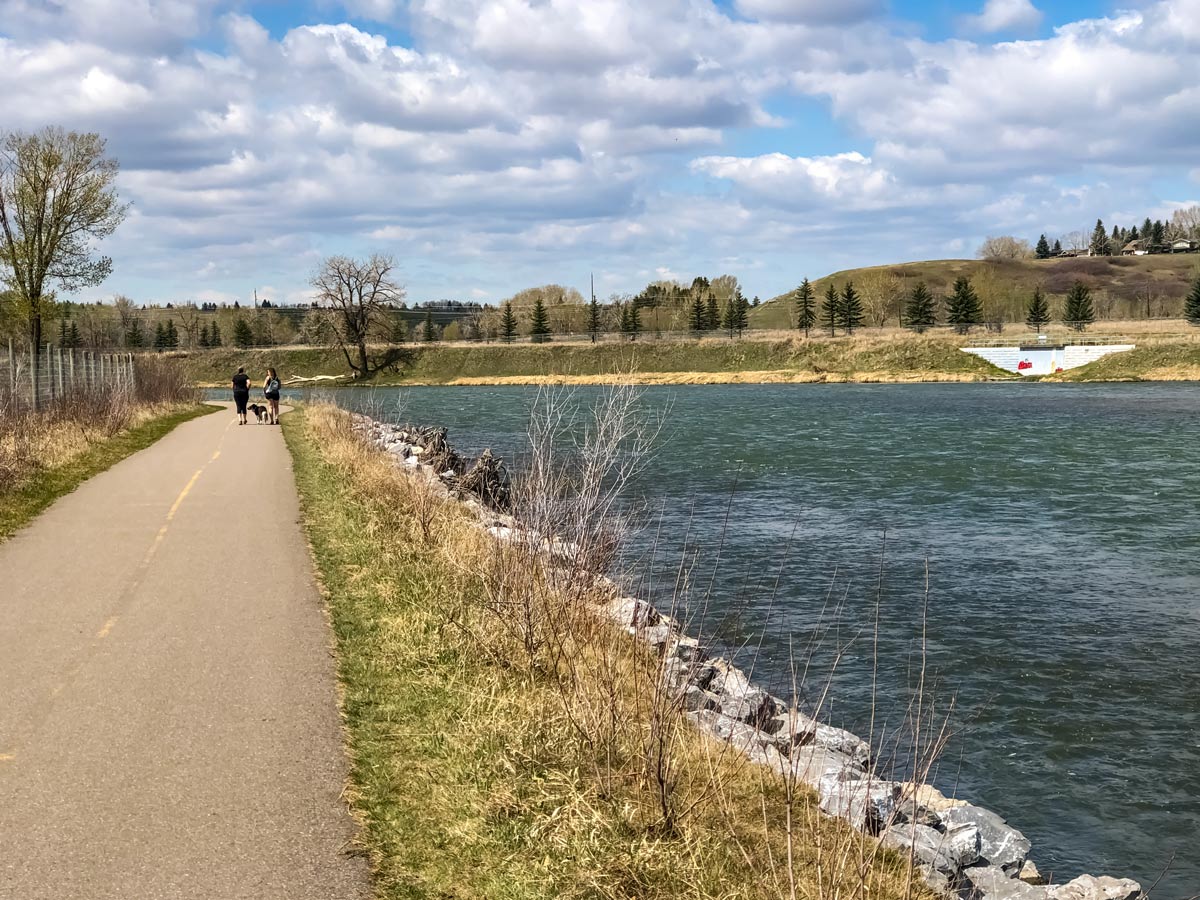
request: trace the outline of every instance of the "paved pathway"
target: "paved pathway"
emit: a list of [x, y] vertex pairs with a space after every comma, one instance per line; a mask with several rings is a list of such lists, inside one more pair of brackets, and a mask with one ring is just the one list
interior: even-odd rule
[[341, 797], [346, 776], [329, 629], [312, 576], [310, 559], [300, 527], [289, 455], [277, 426], [232, 424], [232, 411], [195, 419], [66, 496], [0, 549], [0, 899], [7, 900], [157, 900], [162, 897], [207, 900], [345, 900], [370, 896], [366, 864], [346, 851], [355, 830]]

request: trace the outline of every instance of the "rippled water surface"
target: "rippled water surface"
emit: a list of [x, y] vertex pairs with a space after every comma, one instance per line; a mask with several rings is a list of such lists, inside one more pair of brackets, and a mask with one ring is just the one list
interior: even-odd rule
[[[661, 514], [641, 546], [657, 534], [658, 567], [678, 561], [686, 534], [698, 556], [697, 577], [707, 584], [717, 546], [724, 541], [706, 613], [730, 646], [753, 644], [766, 628], [755, 676], [782, 684], [832, 598], [841, 608], [841, 628], [814, 657], [814, 671], [829, 672], [834, 644], [847, 648], [832, 680], [833, 718], [865, 734], [870, 729], [872, 669], [878, 668], [876, 726], [895, 724], [918, 670], [926, 560], [928, 564], [927, 668], [940, 677], [939, 701], [955, 699], [954, 736], [934, 777], [941, 786], [1000, 811], [1031, 838], [1038, 865], [1068, 877], [1086, 871], [1136, 877], [1148, 887], [1175, 856], [1155, 896], [1172, 899], [1200, 893], [1200, 529], [1200, 385], [1009, 385], [715, 386], [645, 390], [644, 403], [668, 414], [657, 453], [636, 488]], [[372, 406], [397, 420], [446, 425], [459, 447], [519, 453], [535, 390], [520, 388], [417, 388], [337, 391], [337, 401], [348, 407]], [[876, 608], [879, 614], [878, 667], [872, 649]]]

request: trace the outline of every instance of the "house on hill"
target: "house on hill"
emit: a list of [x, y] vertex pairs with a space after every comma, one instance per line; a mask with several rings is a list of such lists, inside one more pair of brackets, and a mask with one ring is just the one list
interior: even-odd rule
[[1175, 253], [1180, 253], [1197, 252], [1200, 248], [1200, 242], [1184, 239], [1173, 241], [1170, 245], [1170, 252]]
[[1129, 242], [1121, 249], [1121, 256], [1136, 256], [1147, 255], [1150, 251], [1148, 247], [1148, 242], [1138, 239]]

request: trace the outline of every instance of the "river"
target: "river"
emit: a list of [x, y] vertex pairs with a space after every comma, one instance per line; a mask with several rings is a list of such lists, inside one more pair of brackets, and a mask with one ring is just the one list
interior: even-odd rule
[[[712, 386], [643, 389], [643, 404], [666, 417], [657, 449], [631, 493], [656, 511], [638, 546], [655, 548], [649, 591], [664, 600], [662, 571], [695, 554], [697, 582], [712, 590], [691, 605], [698, 624], [754, 662], [756, 679], [786, 686], [795, 659], [811, 661], [808, 694], [813, 697], [830, 674], [830, 718], [866, 736], [874, 698], [876, 732], [897, 725], [925, 660], [927, 697], [956, 702], [950, 720], [955, 731], [931, 780], [1005, 816], [1034, 842], [1033, 857], [1043, 871], [1069, 878], [1083, 871], [1137, 878], [1147, 888], [1171, 863], [1154, 896], [1174, 900], [1200, 892], [1200, 589], [1200, 386], [1189, 384], [1100, 385], [948, 385]], [[535, 389], [507, 387], [428, 388], [326, 391], [345, 407], [374, 410], [396, 420], [445, 425], [458, 447], [520, 456]], [[819, 632], [825, 643], [811, 655], [802, 650]], [[832, 603], [839, 627], [830, 629]]]

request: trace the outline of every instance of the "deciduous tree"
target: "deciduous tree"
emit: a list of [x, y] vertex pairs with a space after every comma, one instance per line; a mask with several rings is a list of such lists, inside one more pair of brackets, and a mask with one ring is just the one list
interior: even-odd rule
[[[0, 277], [27, 327], [33, 347], [42, 344], [43, 320], [55, 296], [55, 288], [69, 292], [101, 283], [111, 273], [112, 259], [94, 254], [93, 243], [111, 235], [125, 217], [126, 207], [119, 202], [115, 186], [119, 163], [105, 155], [105, 142], [98, 134], [70, 132], [51, 126], [32, 134], [14, 132], [0, 135]], [[31, 358], [37, 378], [38, 357], [35, 353]]]
[[1028, 242], [1010, 235], [987, 237], [977, 252], [979, 258], [991, 260], [1022, 259], [1028, 258], [1034, 254]]
[[316, 289], [315, 301], [330, 310], [334, 327], [329, 330], [332, 343], [342, 351], [348, 365], [356, 377], [365, 378], [373, 374], [380, 362], [371, 360], [367, 347], [372, 338], [386, 337], [387, 311], [404, 298], [404, 289], [391, 278], [396, 264], [390, 256], [375, 254], [364, 260], [343, 256], [333, 256], [326, 259], [312, 276], [310, 283]]

